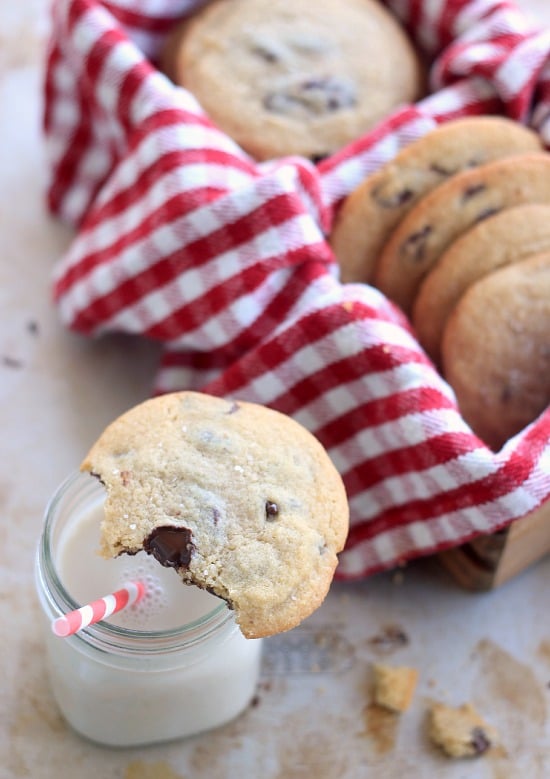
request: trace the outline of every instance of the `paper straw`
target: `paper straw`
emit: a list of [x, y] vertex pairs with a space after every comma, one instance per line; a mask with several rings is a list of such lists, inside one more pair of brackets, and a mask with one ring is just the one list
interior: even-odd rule
[[143, 596], [145, 592], [145, 584], [140, 581], [130, 581], [120, 589], [95, 601], [54, 620], [51, 625], [53, 633], [60, 637], [67, 637], [86, 627], [106, 618], [119, 611], [138, 602]]

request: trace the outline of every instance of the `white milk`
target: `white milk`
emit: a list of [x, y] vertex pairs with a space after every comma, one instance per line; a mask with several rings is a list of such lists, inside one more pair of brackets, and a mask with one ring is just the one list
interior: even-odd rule
[[54, 559], [56, 570], [63, 586], [80, 606], [119, 589], [125, 582], [137, 578], [145, 582], [146, 594], [141, 602], [109, 618], [107, 622], [133, 630], [150, 631], [172, 630], [200, 618], [220, 605], [220, 600], [207, 592], [183, 583], [174, 569], [162, 567], [155, 559], [143, 552], [135, 556], [123, 555], [115, 559], [105, 559], [98, 554], [99, 528], [103, 514], [101, 501], [81, 515], [75, 516], [63, 529], [60, 535]]
[[48, 669], [55, 698], [66, 720], [81, 734], [100, 743], [116, 746], [147, 744], [190, 735], [225, 723], [244, 710], [254, 695], [259, 672], [261, 641], [244, 639], [224, 602], [193, 586], [184, 585], [174, 571], [163, 567], [144, 553], [106, 561], [97, 554], [104, 489], [89, 475], [76, 474], [61, 486], [48, 507], [44, 529], [37, 556], [37, 590], [49, 622], [77, 605], [83, 605], [116, 589], [131, 577], [144, 579], [148, 591], [141, 602], [69, 638], [56, 638], [47, 625]]

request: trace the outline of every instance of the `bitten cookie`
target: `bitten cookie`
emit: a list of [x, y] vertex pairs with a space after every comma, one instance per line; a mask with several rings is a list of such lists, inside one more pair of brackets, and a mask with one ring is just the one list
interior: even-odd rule
[[327, 594], [348, 529], [348, 505], [342, 480], [319, 441], [292, 418], [257, 404], [226, 400], [194, 392], [181, 392], [154, 398], [131, 409], [108, 426], [91, 449], [80, 468], [98, 476], [106, 488], [105, 516], [101, 530], [102, 555], [111, 557], [144, 549], [163, 565], [175, 568], [183, 581], [207, 589], [228, 602], [245, 637], [260, 637], [288, 630], [299, 623], [319, 606]]
[[170, 78], [193, 93], [212, 120], [245, 150], [260, 160], [292, 154], [316, 158], [325, 156], [361, 135], [398, 105], [415, 100], [420, 94], [421, 76], [417, 56], [402, 28], [389, 11], [373, 0], [239, 0], [215, 0], [174, 31], [168, 42], [160, 65]]
[[331, 231], [330, 242], [340, 265], [342, 282], [371, 282], [377, 260], [392, 231], [418, 201], [446, 179], [464, 169], [478, 166], [493, 160], [521, 153], [541, 151], [541, 143], [536, 133], [511, 120], [499, 117], [471, 117], [452, 121], [442, 125], [403, 149], [396, 157], [362, 182], [343, 202]]
[[448, 317], [462, 295], [474, 282], [498, 268], [518, 261], [532, 254], [550, 250], [550, 205], [532, 204], [507, 209], [477, 224], [452, 243], [423, 281], [413, 306], [412, 320], [418, 339], [437, 365], [440, 361], [440, 347], [443, 330]]
[[434, 703], [430, 708], [428, 718], [428, 733], [430, 740], [444, 751], [447, 756], [454, 758], [474, 757], [484, 754], [497, 742], [497, 734], [495, 729], [490, 726], [484, 721], [471, 704], [467, 704], [454, 708], [441, 703]]
[[449, 318], [443, 334], [442, 347], [443, 374], [454, 390], [462, 416], [477, 435], [496, 451], [510, 438], [536, 419], [550, 402], [550, 253], [533, 256], [493, 272], [473, 284], [460, 299]]
[[520, 155], [498, 160], [479, 167], [456, 174], [419, 201], [395, 230], [384, 249], [375, 272], [374, 284], [410, 316], [415, 297], [423, 279], [453, 241], [481, 220], [506, 208], [521, 204], [550, 202], [550, 153]]

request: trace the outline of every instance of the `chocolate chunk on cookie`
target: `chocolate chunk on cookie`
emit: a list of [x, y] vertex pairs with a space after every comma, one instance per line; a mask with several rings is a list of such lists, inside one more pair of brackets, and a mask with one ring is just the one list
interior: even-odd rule
[[462, 295], [471, 284], [496, 269], [523, 259], [529, 255], [550, 250], [550, 205], [530, 204], [507, 209], [475, 225], [450, 245], [423, 281], [413, 306], [412, 319], [418, 339], [437, 365], [440, 361], [440, 344], [447, 318]]
[[184, 582], [205, 588], [229, 602], [244, 635], [257, 638], [290, 629], [314, 611], [326, 597], [348, 529], [348, 506], [342, 480], [319, 441], [292, 418], [257, 404], [229, 401], [195, 392], [181, 392], [154, 398], [131, 409], [108, 426], [91, 449], [80, 468], [99, 477], [107, 490], [101, 535], [102, 555], [109, 557], [145, 550], [163, 565], [174, 568]]
[[542, 253], [504, 267], [485, 276], [468, 288], [449, 317], [443, 334], [442, 347], [443, 374], [454, 389], [462, 416], [477, 435], [495, 450], [533, 421], [543, 412], [550, 402], [550, 253]]
[[313, 159], [325, 156], [358, 137], [400, 104], [412, 101], [419, 96], [423, 79], [417, 56], [405, 33], [391, 12], [373, 0], [294, 0], [214, 0], [175, 30], [167, 42], [161, 65], [174, 82], [191, 91], [215, 123], [254, 157], [261, 160], [292, 154], [300, 154]]
[[376, 286], [410, 315], [417, 292], [423, 280], [452, 242], [476, 224], [506, 208], [529, 203], [550, 203], [550, 154], [534, 153], [505, 158], [456, 174], [420, 200], [393, 232], [382, 253], [373, 279]]
[[377, 260], [392, 231], [420, 199], [451, 176], [465, 169], [479, 166], [493, 160], [517, 154], [541, 150], [541, 143], [536, 133], [511, 120], [500, 117], [471, 117], [452, 121], [442, 125], [400, 151], [396, 157], [362, 182], [344, 201], [337, 215], [330, 237], [330, 242], [340, 264], [342, 281], [371, 283]]

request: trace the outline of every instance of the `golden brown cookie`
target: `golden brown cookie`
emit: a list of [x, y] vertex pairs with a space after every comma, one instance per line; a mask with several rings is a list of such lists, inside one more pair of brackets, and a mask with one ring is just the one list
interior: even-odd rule
[[493, 160], [521, 153], [541, 151], [541, 142], [536, 133], [511, 120], [501, 117], [468, 117], [443, 124], [399, 152], [396, 157], [362, 182], [344, 201], [336, 217], [330, 237], [330, 242], [340, 265], [342, 282], [371, 282], [377, 260], [392, 231], [420, 199], [451, 176], [464, 169], [478, 166]]
[[533, 421], [550, 404], [550, 252], [530, 257], [492, 272], [473, 284], [460, 299], [447, 321], [442, 340], [442, 358], [443, 374], [454, 390], [462, 416], [478, 436], [495, 450]]
[[396, 18], [375, 0], [256, 0], [214, 0], [176, 30], [167, 43], [161, 66], [173, 81], [192, 92], [215, 123], [254, 157], [261, 160], [291, 154], [317, 158], [331, 153], [368, 130], [398, 105], [415, 100], [419, 95], [422, 78], [416, 53]]
[[521, 204], [550, 202], [550, 154], [540, 153], [515, 156], [495, 161], [479, 167], [456, 174], [419, 201], [395, 230], [384, 248], [375, 273], [374, 284], [410, 316], [415, 297], [421, 282], [451, 243], [466, 231], [485, 218], [506, 208]]
[[260, 405], [220, 399], [202, 393], [182, 392], [154, 398], [131, 409], [106, 428], [80, 466], [98, 476], [106, 487], [105, 518], [102, 524], [102, 554], [108, 557], [145, 550], [162, 564], [176, 569], [183, 581], [207, 589], [230, 603], [244, 636], [260, 637], [291, 629], [316, 609], [326, 596], [348, 529], [348, 505], [342, 480], [319, 441], [293, 419]]
[[459, 758], [481, 756], [497, 743], [497, 735], [496, 730], [485, 722], [472, 705], [468, 703], [458, 707], [451, 707], [442, 703], [433, 703], [430, 708], [428, 718], [428, 734], [431, 741], [440, 748], [448, 757]]
[[440, 361], [440, 348], [442, 335], [447, 318], [462, 295], [471, 284], [494, 270], [522, 259], [529, 255], [550, 250], [550, 205], [540, 204], [530, 204], [507, 209], [475, 225], [451, 244], [428, 274], [421, 285], [414, 303], [412, 317], [417, 338], [437, 365]]

